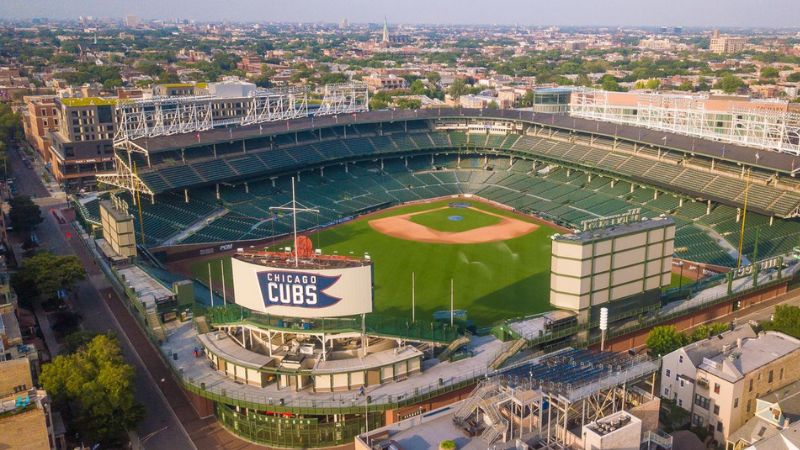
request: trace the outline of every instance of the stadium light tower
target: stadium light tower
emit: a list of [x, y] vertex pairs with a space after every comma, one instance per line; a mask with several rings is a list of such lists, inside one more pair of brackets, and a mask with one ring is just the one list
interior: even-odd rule
[[601, 331], [601, 341], [600, 350], [604, 352], [604, 346], [605, 342], [606, 332], [608, 328], [608, 308], [604, 307], [600, 309], [600, 322], [599, 327]]
[[297, 242], [297, 212], [310, 212], [319, 213], [318, 209], [305, 208], [302, 204], [300, 209], [297, 206], [295, 186], [295, 177], [292, 177], [291, 181], [292, 189], [292, 196], [291, 207], [286, 206], [274, 207], [269, 207], [269, 211], [278, 210], [292, 211], [293, 227], [293, 241], [294, 253], [295, 267], [299, 267], [299, 254]]

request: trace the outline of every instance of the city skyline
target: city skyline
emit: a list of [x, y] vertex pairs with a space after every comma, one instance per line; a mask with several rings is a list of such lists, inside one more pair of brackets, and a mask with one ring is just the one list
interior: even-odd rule
[[73, 0], [7, 0], [0, 4], [0, 16], [10, 19], [27, 19], [37, 17], [60, 19], [74, 19], [80, 16], [109, 17], [121, 18], [126, 15], [136, 15], [146, 19], [191, 19], [201, 21], [308, 22], [336, 22], [346, 18], [352, 23], [382, 23], [384, 16], [388, 17], [390, 23], [447, 24], [602, 26], [660, 26], [711, 27], [763, 27], [775, 28], [796, 27], [800, 4], [792, 0], [771, 0], [760, 4], [755, 9], [751, 0], [730, 0], [723, 7], [716, 3], [676, 0], [667, 4], [653, 4], [644, 9], [636, 2], [629, 0], [611, 0], [601, 4], [588, 0], [570, 0], [554, 3], [519, 0], [501, 0], [488, 9], [481, 6], [465, 7], [463, 3], [452, 0], [440, 0], [434, 3], [412, 0], [400, 4], [371, 2], [367, 0], [308, 0], [300, 3], [278, 0], [266, 4], [256, 0], [235, 0], [229, 3], [230, 7], [219, 9], [217, 3], [207, 0], [176, 0], [166, 4], [153, 0], [129, 1]]

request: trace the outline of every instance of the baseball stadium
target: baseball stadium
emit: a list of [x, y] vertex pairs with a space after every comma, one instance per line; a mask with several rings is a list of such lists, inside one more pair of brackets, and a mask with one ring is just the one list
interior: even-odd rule
[[[587, 349], [569, 353], [596, 360], [600, 307], [611, 311], [607, 338], [627, 336], [658, 324], [717, 308], [745, 308], [751, 293], [785, 289], [794, 274], [793, 256], [800, 244], [800, 195], [797, 117], [756, 110], [712, 111], [677, 118], [673, 105], [656, 123], [653, 100], [642, 101], [632, 119], [629, 105], [614, 112], [597, 92], [573, 92], [569, 115], [539, 111], [447, 109], [367, 111], [367, 88], [352, 85], [328, 87], [322, 105], [312, 110], [298, 92], [274, 92], [241, 100], [242, 118], [216, 119], [211, 99], [147, 100], [117, 105], [121, 123], [116, 140], [116, 172], [97, 176], [107, 192], [72, 199], [89, 231], [133, 302], [131, 308], [161, 347], [197, 409], [216, 415], [229, 432], [271, 447], [320, 447], [352, 444], [356, 435], [467, 397], [479, 381], [494, 374], [511, 373], [534, 357], [567, 347]], [[609, 263], [610, 280], [598, 289], [597, 266]], [[161, 289], [135, 287], [137, 275], [157, 281]], [[591, 288], [575, 291], [568, 284], [590, 279]], [[635, 347], [620, 340], [614, 351]], [[622, 269], [616, 260], [631, 259]], [[488, 443], [503, 439], [498, 431]], [[632, 384], [650, 376], [643, 372]]]

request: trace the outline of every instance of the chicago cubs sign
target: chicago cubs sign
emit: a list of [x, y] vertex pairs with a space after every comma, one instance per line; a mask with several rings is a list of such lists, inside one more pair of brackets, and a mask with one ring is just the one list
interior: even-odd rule
[[234, 257], [231, 260], [233, 275], [235, 302], [244, 307], [255, 311], [287, 317], [309, 318], [349, 316], [372, 312], [372, 266], [368, 264], [356, 264], [349, 266], [319, 269], [303, 267], [299, 268], [287, 267], [281, 265], [269, 266]]
[[333, 306], [342, 299], [329, 295], [325, 292], [339, 280], [342, 276], [332, 276], [303, 272], [289, 272], [265, 271], [257, 274], [262, 294], [266, 307], [279, 305], [309, 308], [324, 308]]

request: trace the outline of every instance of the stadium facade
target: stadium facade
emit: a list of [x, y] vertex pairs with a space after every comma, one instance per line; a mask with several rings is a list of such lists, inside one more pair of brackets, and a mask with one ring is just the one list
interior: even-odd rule
[[[651, 292], [664, 286], [672, 246], [676, 258], [716, 270], [742, 265], [742, 254], [754, 259], [790, 253], [797, 244], [800, 228], [793, 220], [800, 210], [800, 187], [794, 177], [799, 158], [790, 151], [761, 151], [727, 142], [569, 116], [519, 111], [451, 109], [408, 111], [367, 111], [359, 89], [333, 88], [316, 115], [280, 116], [293, 107], [277, 98], [255, 99], [246, 116], [258, 119], [229, 126], [201, 120], [195, 100], [120, 106], [131, 113], [115, 144], [116, 173], [98, 176], [98, 181], [121, 190], [114, 205], [125, 205], [145, 250], [163, 260], [208, 255], [290, 236], [293, 231], [321, 228], [397, 204], [440, 197], [476, 195], [578, 231], [584, 222], [639, 208], [646, 217], [672, 216], [633, 225], [661, 229], [661, 251], [652, 258], [658, 265]], [[371, 262], [365, 259], [324, 257], [299, 240], [285, 253], [238, 252], [233, 259], [237, 305], [211, 307], [193, 321], [160, 325], [158, 301], [141, 311], [143, 324], [163, 333], [162, 349], [197, 409], [215, 414], [230, 431], [253, 441], [277, 447], [320, 447], [349, 443], [358, 434], [466, 397], [478, 381], [492, 375], [526, 376], [501, 367], [523, 347], [536, 351], [575, 344], [590, 345], [596, 341], [595, 319], [558, 311], [503, 327], [492, 336], [467, 336], [459, 324], [382, 318], [371, 313]], [[669, 313], [673, 318], [718, 303], [734, 304], [745, 292], [782, 283], [795, 274], [780, 261], [768, 273], [731, 276], [709, 303], [699, 302]], [[301, 215], [277, 215], [269, 208], [298, 200], [319, 212], [317, 221]], [[88, 223], [96, 220], [100, 199], [75, 202]], [[576, 373], [576, 384], [547, 388], [577, 399], [586, 380]], [[662, 307], [658, 302], [634, 305], [638, 315]], [[668, 316], [640, 316], [639, 326]], [[557, 420], [568, 421], [569, 403]], [[142, 294], [135, 287], [127, 292], [135, 300]], [[607, 358], [582, 355], [592, 361]]]

